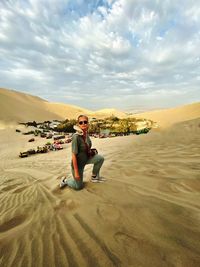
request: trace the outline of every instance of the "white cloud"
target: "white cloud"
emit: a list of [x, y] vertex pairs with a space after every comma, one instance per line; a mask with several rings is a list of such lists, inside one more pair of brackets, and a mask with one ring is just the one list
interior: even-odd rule
[[[100, 5], [96, 1], [70, 0], [32, 0], [26, 1], [18, 0], [14, 2], [6, 1], [0, 1], [0, 54], [1, 58], [0, 67], [0, 86], [8, 87], [38, 95], [54, 101], [62, 101], [94, 109], [109, 106], [124, 108], [131, 105], [138, 105], [138, 101], [150, 107], [153, 102], [153, 97], [163, 106], [168, 105], [167, 100], [171, 105], [184, 103], [193, 99], [200, 99], [199, 85], [200, 59], [199, 49], [200, 43], [200, 4], [196, 1], [185, 0], [184, 5], [180, 5], [178, 1], [157, 1], [137, 0], [99, 1]], [[179, 92], [179, 98], [175, 100], [173, 92]], [[86, 101], [82, 102], [85, 94]]]

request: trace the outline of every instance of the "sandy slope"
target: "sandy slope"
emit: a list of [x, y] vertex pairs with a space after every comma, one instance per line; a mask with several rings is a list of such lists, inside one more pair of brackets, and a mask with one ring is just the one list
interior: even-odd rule
[[75, 106], [71, 105], [64, 104], [58, 103], [54, 103], [46, 102], [46, 109], [64, 118], [69, 118], [73, 119], [78, 117], [80, 114], [84, 114], [88, 116], [90, 118], [106, 118], [110, 116], [116, 116], [120, 118], [126, 118], [127, 116], [125, 113], [115, 109], [103, 109], [95, 111], [93, 111]]
[[90, 111], [86, 109], [71, 105], [64, 104], [60, 103], [54, 103], [46, 102], [45, 108], [51, 112], [60, 116], [64, 119], [68, 118], [69, 119], [73, 119], [77, 118], [80, 114], [90, 114]]
[[57, 266], [61, 267], [72, 266], [90, 267], [99, 266], [132, 266], [157, 267], [167, 266], [195, 267], [200, 266], [200, 174], [200, 157], [199, 153], [200, 139], [200, 119], [179, 124], [163, 132], [152, 132], [148, 135], [121, 137], [106, 139], [93, 139], [93, 144], [106, 159], [102, 170], [102, 175], [107, 178], [107, 182], [99, 184], [93, 184], [89, 182], [91, 166], [87, 166], [85, 173], [85, 189], [78, 192], [66, 188], [61, 191], [58, 187], [60, 176], [65, 173], [70, 176], [70, 144], [66, 144], [65, 150], [21, 159], [17, 157], [19, 151], [45, 142], [38, 138], [35, 144], [26, 142], [29, 137], [17, 133], [12, 129], [0, 130], [0, 201], [1, 205], [0, 214], [0, 263], [1, 267], [18, 266]]
[[156, 122], [162, 127], [168, 127], [175, 123], [187, 120], [195, 119], [200, 117], [200, 102], [196, 102], [198, 103], [195, 103], [187, 105], [169, 109], [163, 110], [159, 110], [148, 112], [137, 114], [131, 115], [134, 117], [150, 119]]
[[110, 108], [107, 109], [103, 109], [96, 111], [90, 114], [94, 117], [101, 118], [105, 118], [111, 116], [115, 116], [119, 118], [124, 118], [128, 117], [125, 113], [116, 109], [110, 109], [112, 108], [108, 109]]
[[[0, 88], [0, 128], [4, 128], [9, 125], [15, 124], [18, 122], [24, 122], [36, 120], [37, 121], [51, 120], [56, 119], [60, 120], [76, 118], [81, 114], [85, 114], [92, 118], [92, 117], [99, 118], [104, 118], [108, 117], [112, 115], [122, 118], [128, 117], [125, 113], [115, 109], [105, 109], [93, 111], [76, 106], [59, 103], [52, 103], [44, 100], [38, 97], [27, 94], [21, 93], [16, 91], [5, 89]], [[180, 121], [189, 120], [200, 117], [200, 103], [196, 103], [188, 105], [171, 109], [164, 110], [160, 110], [132, 115], [134, 117], [150, 119], [154, 121], [158, 122], [159, 126], [164, 127], [168, 127], [173, 124]]]
[[15, 124], [19, 122], [35, 121], [40, 122], [47, 120], [51, 120], [56, 119], [60, 120], [76, 118], [81, 114], [85, 114], [90, 117], [103, 118], [113, 115], [120, 117], [126, 117], [125, 113], [119, 111], [114, 109], [106, 109], [97, 111], [93, 111], [76, 106], [72, 105], [65, 104], [59, 103], [52, 103], [44, 100], [36, 96], [18, 92], [17, 91], [0, 88], [0, 128], [4, 128], [9, 125]]
[[3, 124], [10, 123], [8, 124], [19, 122], [23, 122], [35, 120], [40, 121], [42, 121], [50, 119], [61, 119], [61, 116], [55, 114], [51, 111], [47, 111], [45, 107], [46, 107], [46, 101], [40, 98], [30, 95], [10, 90], [0, 88], [0, 122]]

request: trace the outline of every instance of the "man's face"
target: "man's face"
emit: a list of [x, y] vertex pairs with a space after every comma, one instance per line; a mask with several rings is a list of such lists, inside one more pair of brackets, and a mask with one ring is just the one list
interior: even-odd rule
[[84, 116], [82, 117], [80, 117], [78, 123], [79, 123], [79, 127], [83, 130], [87, 130], [89, 126], [88, 122], [88, 118]]

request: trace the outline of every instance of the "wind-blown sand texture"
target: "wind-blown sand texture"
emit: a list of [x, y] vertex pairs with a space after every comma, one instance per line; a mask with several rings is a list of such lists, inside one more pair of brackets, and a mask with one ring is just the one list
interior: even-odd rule
[[74, 191], [68, 188], [60, 190], [58, 186], [61, 176], [66, 173], [70, 176], [70, 144], [62, 151], [52, 152], [45, 154], [35, 155], [22, 159], [18, 158], [18, 152], [45, 142], [38, 137], [35, 143], [27, 143], [28, 137], [16, 132], [12, 129], [0, 130], [0, 201], [1, 205], [0, 214], [0, 266], [4, 267], [15, 266], [28, 266], [91, 267], [98, 266], [107, 267], [111, 266], [178, 267], [195, 267], [200, 266], [200, 159], [199, 151], [200, 143], [200, 119], [191, 121], [178, 124], [163, 132], [153, 131], [146, 135], [121, 137], [105, 139], [92, 139], [93, 144], [106, 159], [101, 174], [108, 179], [105, 183], [95, 184], [89, 182], [91, 170], [91, 166], [87, 166], [85, 173], [85, 188], [81, 191]]
[[133, 117], [150, 119], [158, 123], [159, 126], [163, 128], [169, 127], [175, 123], [193, 119], [198, 118], [200, 117], [200, 102], [174, 108], [159, 110], [158, 110], [136, 114], [132, 115]]

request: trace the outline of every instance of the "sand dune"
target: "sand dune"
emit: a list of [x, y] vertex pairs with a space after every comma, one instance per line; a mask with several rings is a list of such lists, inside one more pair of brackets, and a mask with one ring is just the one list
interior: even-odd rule
[[0, 201], [1, 205], [0, 214], [0, 263], [1, 267], [18, 266], [64, 266], [99, 267], [119, 266], [186, 267], [195, 267], [200, 266], [200, 215], [200, 157], [199, 153], [200, 141], [200, 119], [181, 123], [161, 132], [151, 132], [147, 135], [119, 137], [107, 139], [92, 139], [93, 144], [106, 159], [101, 174], [108, 179], [105, 183], [93, 184], [89, 182], [91, 170], [91, 166], [87, 166], [85, 173], [85, 189], [77, 192], [67, 188], [60, 190], [58, 186], [60, 178], [65, 172], [70, 177], [70, 144], [66, 144], [64, 150], [21, 159], [17, 157], [18, 151], [42, 144], [45, 141], [36, 136], [36, 143], [27, 143], [28, 137], [15, 132], [14, 129], [5, 129], [0, 131]]
[[159, 110], [148, 112], [137, 114], [131, 115], [134, 117], [150, 119], [158, 123], [159, 126], [164, 127], [168, 127], [176, 123], [184, 121], [193, 119], [198, 118], [200, 117], [200, 102], [196, 102], [198, 103], [195, 103], [179, 107], [163, 110]]
[[46, 101], [37, 97], [30, 95], [10, 90], [0, 88], [0, 120], [2, 124], [11, 123], [31, 121], [32, 120], [42, 121], [50, 119], [61, 119], [61, 116], [55, 114], [51, 111], [47, 111], [45, 107], [46, 105]]
[[5, 128], [6, 126], [15, 124], [18, 122], [24, 122], [31, 121], [35, 120], [39, 122], [47, 120], [51, 120], [56, 119], [60, 120], [77, 118], [77, 116], [81, 114], [85, 114], [89, 116], [89, 117], [104, 118], [112, 115], [122, 117], [126, 117], [125, 113], [119, 111], [114, 109], [108, 109], [96, 111], [93, 111], [76, 106], [72, 105], [65, 104], [59, 103], [52, 103], [35, 96], [11, 90], [0, 88], [0, 128]]
[[[89, 116], [89, 118], [105, 118], [113, 115], [120, 118], [124, 118], [128, 117], [126, 113], [115, 109], [105, 109], [94, 111], [82, 108], [77, 106], [59, 103], [52, 103], [35, 96], [30, 95], [11, 90], [5, 89], [0, 88], [0, 129], [10, 126], [19, 122], [24, 122], [36, 120], [37, 121], [51, 120], [56, 119], [60, 120], [76, 118], [81, 114], [85, 114]], [[150, 119], [157, 122], [160, 127], [168, 127], [173, 124], [181, 121], [194, 119], [200, 117], [200, 102], [176, 108], [164, 110], [160, 110], [132, 115], [131, 117]]]
[[77, 106], [64, 104], [60, 103], [56, 103], [46, 102], [45, 108], [51, 112], [60, 116], [64, 119], [68, 118], [69, 119], [73, 119], [77, 118], [78, 115], [83, 114], [90, 114], [91, 111], [87, 110], [88, 109], [81, 108]]
[[115, 109], [103, 109], [96, 111], [91, 114], [92, 115], [95, 117], [100, 118], [105, 118], [111, 116], [115, 116], [119, 118], [125, 118], [129, 116], [125, 115], [127, 114], [123, 112]]

